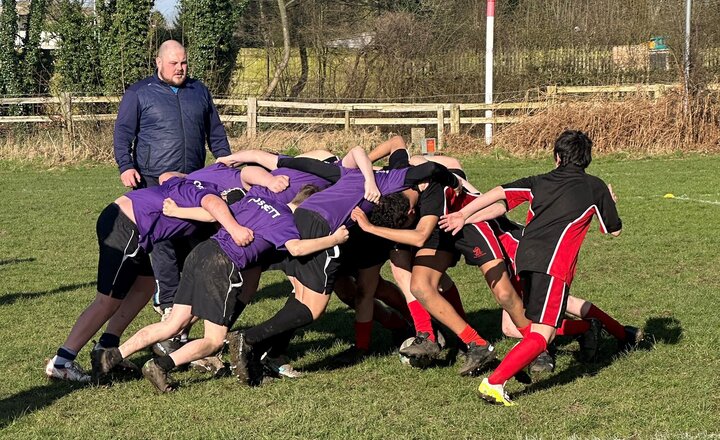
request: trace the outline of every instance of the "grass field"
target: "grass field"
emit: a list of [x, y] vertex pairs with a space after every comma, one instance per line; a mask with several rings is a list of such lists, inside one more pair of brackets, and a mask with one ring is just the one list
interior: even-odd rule
[[[178, 373], [183, 388], [172, 395], [156, 395], [146, 381], [122, 381], [109, 387], [77, 386], [46, 381], [43, 372], [44, 360], [54, 354], [79, 314], [95, 294], [97, 247], [94, 226], [101, 209], [123, 192], [115, 168], [99, 167], [45, 171], [5, 162], [0, 164], [0, 370], [0, 438], [379, 438], [447, 439], [472, 438], [720, 438], [720, 315], [717, 310], [720, 287], [720, 221], [720, 157], [689, 157], [629, 161], [617, 159], [596, 160], [588, 171], [612, 183], [620, 198], [619, 207], [625, 231], [617, 240], [602, 236], [593, 226], [583, 248], [573, 292], [598, 304], [624, 323], [643, 327], [655, 337], [654, 346], [616, 358], [613, 341], [606, 337], [599, 364], [584, 365], [575, 360], [577, 342], [561, 341], [556, 371], [527, 386], [511, 381], [507, 386], [519, 406], [510, 409], [486, 405], [476, 394], [479, 379], [458, 377], [456, 365], [419, 371], [402, 365], [390, 351], [389, 334], [376, 326], [373, 337], [379, 353], [352, 368], [332, 369], [326, 359], [346, 348], [352, 340], [353, 315], [334, 298], [326, 315], [292, 341], [294, 363], [308, 373], [297, 381], [275, 381], [254, 390], [241, 385], [233, 378], [212, 379], [194, 372]], [[496, 343], [501, 356], [515, 343], [501, 337], [499, 312], [477, 271], [461, 265], [451, 271], [465, 300], [471, 323]], [[549, 161], [477, 158], [464, 160], [471, 180], [481, 189], [549, 169]], [[278, 310], [290, 288], [276, 272], [264, 277], [259, 294], [240, 319], [242, 327], [259, 322]], [[148, 306], [127, 332], [132, 332], [158, 318]], [[78, 361], [89, 367], [89, 349], [82, 350]], [[150, 356], [143, 352], [132, 359], [141, 363]], [[675, 199], [662, 198], [672, 192]]]

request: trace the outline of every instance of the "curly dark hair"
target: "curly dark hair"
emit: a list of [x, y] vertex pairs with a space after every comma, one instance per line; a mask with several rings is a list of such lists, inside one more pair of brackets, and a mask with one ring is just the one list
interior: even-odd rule
[[407, 223], [410, 207], [410, 203], [408, 198], [401, 192], [391, 194], [382, 196], [371, 212], [369, 218], [370, 222], [378, 226], [393, 228], [400, 228]]

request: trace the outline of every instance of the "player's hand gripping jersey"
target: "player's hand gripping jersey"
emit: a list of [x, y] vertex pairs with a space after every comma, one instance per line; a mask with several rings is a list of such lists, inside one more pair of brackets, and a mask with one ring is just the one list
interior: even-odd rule
[[[332, 181], [322, 175], [318, 175], [291, 168], [284, 167], [280, 167], [270, 172], [274, 176], [278, 176], [283, 175], [289, 177], [289, 186], [278, 194], [263, 186], [255, 185], [248, 191], [248, 195], [257, 196], [287, 204], [291, 202], [301, 189], [307, 185], [312, 185], [318, 187], [321, 191], [331, 185]], [[279, 163], [284, 159], [293, 159], [286, 156], [280, 156]], [[330, 173], [333, 178], [336, 171]], [[331, 164], [326, 165], [337, 168]]]
[[190, 235], [196, 230], [196, 225], [189, 221], [163, 215], [163, 202], [166, 198], [170, 198], [180, 207], [199, 207], [203, 198], [207, 195], [218, 195], [223, 191], [214, 184], [200, 181], [177, 177], [172, 177], [162, 185], [129, 192], [125, 194], [131, 200], [134, 214], [139, 234], [139, 244], [147, 253], [151, 252], [154, 243], [171, 238]]
[[249, 245], [241, 247], [236, 245], [229, 233], [223, 227], [212, 238], [218, 242], [220, 247], [237, 266], [243, 268], [258, 261], [261, 254], [274, 248], [284, 250], [285, 243], [290, 240], [300, 238], [294, 220], [293, 214], [289, 207], [285, 204], [271, 199], [267, 199], [257, 196], [248, 195], [242, 200], [230, 206], [230, 210], [238, 223], [252, 230], [254, 234], [254, 239]]

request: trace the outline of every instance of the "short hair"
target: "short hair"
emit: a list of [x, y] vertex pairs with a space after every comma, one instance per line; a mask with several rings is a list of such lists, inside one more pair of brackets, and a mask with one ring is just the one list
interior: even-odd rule
[[578, 166], [582, 168], [587, 168], [590, 164], [592, 159], [591, 155], [592, 141], [585, 132], [577, 130], [565, 130], [556, 140], [554, 146], [554, 153], [560, 160], [559, 166], [564, 166], [570, 164]]
[[320, 191], [320, 189], [317, 185], [307, 184], [302, 187], [295, 196], [290, 203], [292, 204], [299, 205], [312, 195]]
[[159, 47], [156, 54], [156, 58], [163, 58], [165, 54], [171, 47], [178, 48], [182, 49], [184, 51], [186, 50], [184, 46], [176, 40], [170, 39], [163, 42]]
[[369, 219], [371, 223], [378, 226], [392, 228], [401, 228], [407, 223], [410, 207], [410, 202], [407, 196], [400, 192], [382, 196], [378, 202], [371, 211]]

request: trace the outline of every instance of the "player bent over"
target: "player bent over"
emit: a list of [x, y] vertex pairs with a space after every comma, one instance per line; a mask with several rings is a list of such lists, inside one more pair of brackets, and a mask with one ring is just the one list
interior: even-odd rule
[[293, 212], [298, 205], [318, 188], [308, 186], [290, 203], [286, 205], [258, 197], [249, 196], [230, 207], [235, 219], [253, 232], [254, 240], [246, 246], [238, 246], [225, 229], [221, 229], [215, 236], [197, 246], [188, 257], [173, 309], [167, 320], [143, 328], [118, 348], [106, 350], [101, 354], [100, 373], [104, 374], [124, 359], [143, 348], [174, 334], [196, 317], [204, 320], [205, 329], [203, 338], [191, 341], [173, 353], [148, 362], [142, 367], [143, 375], [161, 392], [173, 391], [176, 387], [169, 373], [175, 367], [212, 354], [222, 348], [228, 329], [246, 305], [238, 299], [243, 283], [240, 271], [258, 264], [264, 256], [275, 249], [288, 251], [291, 255], [302, 256], [341, 244], [347, 239], [347, 231], [344, 227], [327, 236], [311, 240], [301, 240], [294, 223]]
[[[439, 201], [426, 197], [420, 203], [420, 218], [414, 229], [392, 229], [375, 226], [357, 211], [353, 217], [365, 231], [396, 241], [401, 244], [414, 246], [413, 258], [408, 255], [404, 258], [412, 263], [394, 264], [393, 273], [402, 287], [401, 279], [407, 279], [413, 294], [419, 301], [408, 302], [418, 334], [412, 344], [400, 350], [401, 354], [416, 358], [431, 358], [437, 355], [441, 349], [435, 338], [430, 319], [431, 314], [456, 333], [458, 337], [467, 347], [465, 362], [460, 371], [460, 375], [470, 375], [481, 369], [495, 358], [494, 347], [481, 337], [466, 321], [465, 313], [457, 290], [452, 282], [444, 289], [440, 289], [440, 283], [448, 267], [455, 264], [457, 249], [465, 254], [468, 263], [480, 267], [499, 303], [513, 311], [520, 326], [530, 325], [522, 312], [522, 305], [518, 300], [519, 311], [513, 309], [504, 298], [516, 299], [517, 295], [506, 272], [500, 245], [488, 224], [474, 225], [475, 229], [465, 232], [461, 238], [454, 238], [437, 227], [439, 218], [474, 189], [466, 182], [462, 182], [469, 187], [458, 193], [454, 188], [438, 188]], [[444, 165], [464, 181], [464, 174], [457, 160], [446, 157], [436, 157], [431, 159]], [[425, 158], [414, 157], [413, 161], [427, 162]], [[432, 185], [421, 194], [432, 194]], [[395, 252], [396, 261], [400, 259], [400, 254], [408, 252]]]
[[487, 401], [508, 406], [514, 405], [504, 390], [504, 384], [546, 350], [548, 343], [553, 340], [565, 314], [570, 286], [575, 272], [579, 250], [594, 215], [598, 216], [602, 232], [616, 236], [620, 234], [622, 226], [611, 192], [605, 183], [599, 178], [586, 174], [585, 170], [590, 163], [592, 142], [585, 133], [578, 131], [564, 131], [555, 142], [554, 149], [556, 167], [551, 173], [520, 179], [511, 183], [499, 186], [480, 196], [459, 211], [443, 217], [440, 224], [455, 233], [462, 229], [466, 219], [476, 211], [504, 199], [511, 209], [526, 201], [530, 203], [527, 225], [518, 245], [516, 263], [523, 287], [526, 316], [532, 322], [530, 330], [506, 356], [497, 369], [479, 385], [479, 393]]
[[148, 301], [155, 289], [152, 269], [148, 255], [155, 243], [175, 237], [188, 236], [198, 229], [196, 225], [188, 221], [170, 218], [162, 215], [163, 200], [171, 196], [181, 206], [202, 206], [230, 231], [234, 240], [239, 244], [249, 243], [252, 239], [251, 232], [235, 222], [226, 204], [218, 195], [221, 190], [211, 184], [173, 177], [162, 185], [130, 192], [120, 197], [104, 209], [97, 220], [97, 232], [99, 247], [97, 294], [94, 300], [78, 318], [63, 345], [46, 365], [45, 372], [49, 378], [83, 382], [89, 382], [90, 378], [75, 361], [78, 352], [107, 321], [106, 331], [101, 337], [97, 348], [116, 347], [124, 330]]
[[[253, 385], [258, 384], [260, 378], [253, 376], [252, 372], [259, 361], [259, 356], [266, 351], [269, 342], [277, 335], [310, 324], [324, 312], [330, 297], [338, 267], [339, 247], [304, 258], [294, 259], [288, 265], [288, 275], [292, 277], [295, 294], [275, 316], [241, 334], [233, 334], [229, 338], [233, 366], [237, 377]], [[362, 171], [335, 168], [340, 177], [336, 184], [323, 191], [310, 197], [295, 213], [296, 222], [301, 235], [307, 239], [326, 235], [341, 225], [354, 223], [350, 220], [351, 211], [357, 206], [367, 212], [376, 209], [367, 196], [367, 187], [370, 183], [375, 191], [374, 203], [383, 193], [383, 198], [378, 206], [395, 205], [395, 201], [389, 202], [392, 195], [423, 181], [437, 179], [457, 181], [444, 167], [436, 164], [425, 164], [428, 166], [396, 170], [379, 171], [367, 176]], [[389, 219], [392, 227], [405, 223], [409, 206], [406, 202], [406, 207], [398, 210], [401, 218]], [[290, 161], [284, 161], [282, 165], [290, 167], [302, 166], [304, 162], [300, 158]], [[317, 161], [305, 164], [317, 167]], [[310, 172], [315, 172], [310, 168], [305, 168]]]

